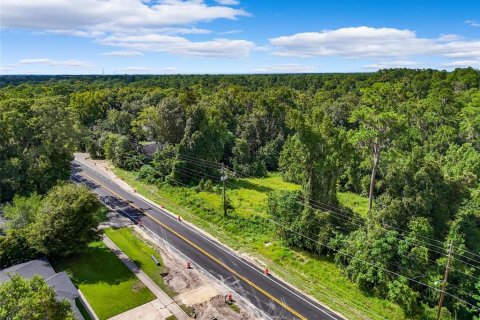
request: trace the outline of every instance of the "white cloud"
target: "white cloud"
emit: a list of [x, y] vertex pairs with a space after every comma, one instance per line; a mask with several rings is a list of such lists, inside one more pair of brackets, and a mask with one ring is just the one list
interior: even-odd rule
[[456, 60], [458, 61], [453, 61], [445, 63], [442, 64], [443, 67], [450, 68], [457, 68], [472, 67], [476, 67], [476, 68], [480, 67], [480, 60]]
[[109, 52], [105, 52], [100, 55], [109, 56], [142, 56], [143, 54], [142, 52], [136, 51], [113, 51]]
[[176, 55], [192, 56], [211, 57], [236, 58], [247, 57], [254, 46], [252, 42], [244, 40], [239, 40], [217, 39], [200, 42], [194, 42], [182, 37], [158, 34], [147, 34], [143, 35], [115, 35], [101, 39], [99, 42], [104, 45], [106, 45], [151, 52], [163, 52]]
[[133, 73], [147, 73], [152, 71], [152, 68], [144, 67], [125, 67], [127, 68], [123, 68], [119, 69], [120, 72]]
[[382, 61], [377, 63], [366, 65], [361, 68], [365, 69], [378, 70], [378, 69], [399, 68], [404, 68], [413, 67], [417, 65], [418, 65], [418, 63], [414, 61], [402, 60], [399, 60], [395, 61]]
[[47, 58], [35, 58], [33, 59], [23, 59], [19, 61], [19, 64], [26, 65], [41, 65], [55, 67], [64, 67], [85, 68], [91, 68], [95, 66], [92, 62], [73, 59], [67, 60], [55, 60]]
[[255, 72], [268, 73], [306, 73], [315, 72], [316, 68], [315, 67], [310, 65], [292, 64], [276, 64], [278, 65], [273, 65], [263, 66], [259, 68], [254, 69]]
[[14, 64], [10, 64], [8, 65], [0, 65], [0, 73], [8, 73], [18, 68], [18, 65]]
[[114, 46], [132, 51], [140, 52], [151, 51], [182, 55], [220, 57], [234, 58], [247, 56], [254, 45], [251, 41], [241, 40], [214, 39], [209, 41], [195, 42], [176, 35], [199, 34], [211, 34], [211, 30], [195, 27], [195, 23], [223, 19], [233, 20], [243, 16], [250, 16], [243, 9], [228, 7], [239, 2], [228, 0], [219, 1], [219, 5], [209, 5], [203, 0], [84, 0], [80, 1], [62, 0], [29, 1], [7, 0], [2, 0], [2, 9], [0, 13], [3, 28], [36, 30], [42, 33], [50, 33], [93, 38], [100, 44]]
[[220, 32], [217, 33], [224, 35], [235, 34], [243, 32], [242, 30], [228, 30], [230, 31]]
[[269, 51], [273, 49], [269, 46], [255, 46], [253, 49], [253, 51]]
[[155, 1], [129, 0], [84, 0], [80, 1], [62, 0], [30, 1], [2, 0], [1, 18], [3, 27], [14, 28], [53, 30], [78, 30], [89, 29], [103, 32], [131, 28], [150, 28], [190, 24], [218, 19], [235, 19], [240, 16], [250, 15], [243, 10], [220, 5], [216, 6], [209, 6], [202, 0], [165, 0]]
[[225, 5], [239, 5], [240, 3], [239, 1], [235, 0], [216, 0], [214, 1], [218, 3], [218, 4]]
[[440, 41], [451, 41], [458, 40], [462, 39], [462, 37], [458, 35], [452, 34], [443, 34], [437, 39]]
[[178, 72], [178, 69], [173, 67], [158, 68], [142, 67], [125, 67], [127, 68], [122, 68], [118, 71], [130, 74], [149, 74], [168, 73], [173, 73]]
[[103, 36], [106, 34], [104, 32], [96, 31], [87, 31], [68, 29], [59, 29], [57, 30], [46, 30], [45, 33], [55, 34], [72, 36], [89, 38], [93, 38]]
[[318, 56], [336, 56], [354, 58], [382, 57], [387, 58], [403, 58], [418, 55], [428, 56], [435, 55], [441, 55], [449, 57], [461, 58], [476, 57], [480, 56], [480, 40], [460, 41], [449, 36], [437, 39], [418, 38], [414, 31], [389, 28], [374, 28], [362, 26], [358, 27], [341, 28], [336, 30], [327, 30], [319, 32], [310, 32], [302, 33], [270, 39], [270, 43], [277, 48], [273, 55], [284, 56], [311, 57]]
[[480, 21], [472, 20], [466, 20], [465, 23], [473, 27], [480, 27]]

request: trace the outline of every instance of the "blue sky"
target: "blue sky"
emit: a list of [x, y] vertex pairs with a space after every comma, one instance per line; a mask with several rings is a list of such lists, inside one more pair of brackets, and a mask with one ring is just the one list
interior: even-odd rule
[[333, 0], [329, 1], [243, 0], [32, 0], [2, 0], [0, 9], [1, 33], [0, 65], [2, 74], [111, 74], [240, 73], [329, 72], [362, 72], [394, 67], [450, 69], [469, 66], [480, 68], [480, 2], [472, 0], [361, 1]]

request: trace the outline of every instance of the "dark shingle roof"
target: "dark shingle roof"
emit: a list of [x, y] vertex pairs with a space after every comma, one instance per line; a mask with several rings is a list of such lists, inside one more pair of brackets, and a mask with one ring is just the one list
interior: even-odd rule
[[61, 272], [56, 274], [46, 279], [47, 284], [55, 289], [56, 293], [59, 298], [74, 299], [80, 296], [76, 288], [71, 281], [66, 272]]
[[32, 278], [37, 274], [47, 279], [55, 274], [54, 270], [46, 259], [38, 259], [15, 265], [11, 267], [1, 270], [0, 271], [5, 274], [12, 273], [17, 274], [23, 277], [28, 279]]

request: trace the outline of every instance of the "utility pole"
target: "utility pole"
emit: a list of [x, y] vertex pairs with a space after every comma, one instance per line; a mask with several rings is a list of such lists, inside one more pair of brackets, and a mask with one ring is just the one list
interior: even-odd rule
[[225, 182], [228, 178], [229, 177], [225, 174], [225, 170], [223, 162], [222, 165], [222, 174], [221, 179], [223, 186], [223, 204], [224, 216], [227, 216], [226, 195], [225, 186]]
[[440, 319], [441, 309], [442, 308], [445, 295], [445, 291], [447, 283], [450, 266], [452, 250], [452, 242], [450, 242], [448, 252], [448, 257], [445, 272], [443, 283], [442, 285], [442, 289], [438, 304], [437, 316], [437, 320], [439, 320]]

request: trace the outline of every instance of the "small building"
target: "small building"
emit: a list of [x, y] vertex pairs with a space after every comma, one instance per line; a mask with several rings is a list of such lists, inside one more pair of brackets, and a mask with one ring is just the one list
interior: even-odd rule
[[75, 302], [76, 299], [81, 299], [78, 290], [71, 281], [66, 272], [56, 273], [50, 264], [47, 259], [38, 259], [12, 266], [8, 268], [0, 270], [0, 284], [10, 280], [10, 275], [17, 274], [24, 278], [29, 279], [33, 278], [35, 275], [39, 275], [45, 279], [47, 284], [55, 290], [57, 299], [62, 300], [66, 299], [70, 302], [77, 319], [84, 320]]

